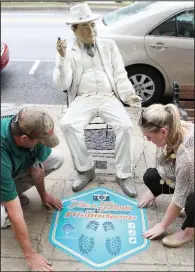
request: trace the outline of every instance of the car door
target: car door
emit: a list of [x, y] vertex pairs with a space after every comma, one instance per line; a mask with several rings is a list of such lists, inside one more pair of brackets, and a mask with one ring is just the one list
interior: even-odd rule
[[[173, 82], [176, 81], [180, 84], [194, 84], [194, 10], [186, 10], [176, 14], [159, 25], [149, 32], [145, 37], [145, 49], [149, 57], [159, 65], [164, 70], [168, 77], [170, 85], [172, 86]], [[170, 89], [170, 86], [167, 88]]]

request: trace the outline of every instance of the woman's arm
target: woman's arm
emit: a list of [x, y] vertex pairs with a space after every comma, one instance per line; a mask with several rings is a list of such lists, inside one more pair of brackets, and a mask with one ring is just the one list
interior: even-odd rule
[[189, 150], [183, 147], [178, 150], [178, 152], [176, 162], [176, 185], [172, 200], [172, 201], [169, 205], [167, 210], [161, 222], [157, 224], [153, 227], [144, 233], [143, 236], [146, 238], [152, 239], [162, 234], [168, 226], [170, 226], [176, 219], [179, 215], [180, 210], [185, 206], [186, 199], [190, 192], [194, 191], [194, 171], [192, 151], [193, 146], [190, 146]]
[[181, 210], [182, 209], [175, 204], [176, 203], [171, 202], [168, 207], [164, 216], [161, 222], [162, 225], [164, 229], [165, 229], [173, 223], [179, 215], [179, 214]]

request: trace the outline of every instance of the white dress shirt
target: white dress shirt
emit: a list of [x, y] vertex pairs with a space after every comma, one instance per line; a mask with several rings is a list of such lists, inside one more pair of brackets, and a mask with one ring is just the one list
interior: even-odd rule
[[79, 42], [79, 45], [82, 51], [83, 61], [83, 72], [79, 86], [78, 91], [78, 95], [83, 96], [88, 96], [96, 94], [102, 94], [100, 95], [110, 96], [114, 95], [110, 82], [104, 68], [101, 60], [100, 55], [96, 47], [95, 48], [95, 52], [94, 57], [89, 56], [84, 48], [84, 44], [83, 44]]

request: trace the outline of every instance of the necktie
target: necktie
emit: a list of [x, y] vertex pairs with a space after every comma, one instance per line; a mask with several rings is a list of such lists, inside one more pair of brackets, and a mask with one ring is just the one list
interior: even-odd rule
[[95, 50], [94, 45], [85, 45], [84, 48], [89, 56], [93, 57], [95, 53]]

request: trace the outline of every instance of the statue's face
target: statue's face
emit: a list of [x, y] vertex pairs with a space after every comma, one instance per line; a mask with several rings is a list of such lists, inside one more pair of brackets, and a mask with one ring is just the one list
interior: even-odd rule
[[97, 34], [96, 25], [94, 21], [86, 23], [78, 24], [76, 31], [73, 27], [72, 29], [74, 32], [77, 39], [78, 40], [83, 43], [86, 44], [94, 44], [96, 39]]

